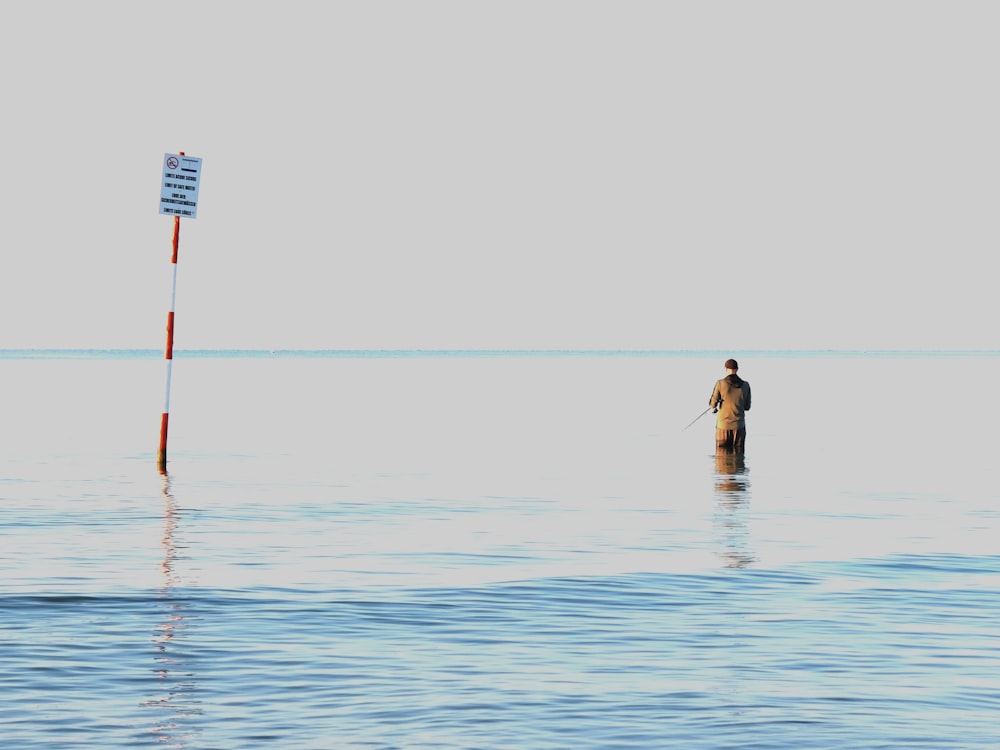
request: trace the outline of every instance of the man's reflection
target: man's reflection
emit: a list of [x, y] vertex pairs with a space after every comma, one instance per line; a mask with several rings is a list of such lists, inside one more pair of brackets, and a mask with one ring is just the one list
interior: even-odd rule
[[749, 546], [749, 534], [744, 516], [749, 504], [749, 475], [744, 452], [733, 448], [719, 447], [715, 454], [715, 481], [716, 511], [715, 526], [719, 530], [722, 544], [721, 556], [726, 561], [726, 567], [742, 568], [752, 564], [756, 559]]

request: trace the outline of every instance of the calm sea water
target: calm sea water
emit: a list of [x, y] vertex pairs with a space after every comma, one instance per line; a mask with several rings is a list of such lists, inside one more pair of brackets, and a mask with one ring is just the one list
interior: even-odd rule
[[1000, 379], [1000, 355], [744, 353], [739, 358], [754, 395], [745, 456], [715, 455], [710, 414], [684, 429], [704, 408], [727, 353], [469, 354], [179, 353], [174, 361], [168, 475], [154, 466], [166, 367], [154, 354], [118, 352], [5, 352], [0, 361], [0, 746], [7, 748], [746, 748], [983, 748], [1000, 747], [1000, 486], [989, 392]]

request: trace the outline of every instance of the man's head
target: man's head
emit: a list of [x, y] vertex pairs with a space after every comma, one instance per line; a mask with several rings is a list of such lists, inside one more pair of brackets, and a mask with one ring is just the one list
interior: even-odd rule
[[734, 372], [738, 370], [738, 362], [734, 359], [727, 359], [724, 365], [727, 370]]

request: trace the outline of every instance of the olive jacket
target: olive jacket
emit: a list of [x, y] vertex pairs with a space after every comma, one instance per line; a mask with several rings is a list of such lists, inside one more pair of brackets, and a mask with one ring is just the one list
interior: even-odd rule
[[734, 373], [727, 376], [716, 383], [708, 405], [717, 410], [716, 429], [734, 430], [745, 427], [745, 412], [751, 409], [751, 391], [749, 383]]

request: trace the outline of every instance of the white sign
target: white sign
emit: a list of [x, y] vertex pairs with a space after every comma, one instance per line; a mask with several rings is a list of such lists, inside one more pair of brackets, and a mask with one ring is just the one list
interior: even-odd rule
[[159, 213], [189, 218], [196, 218], [202, 158], [165, 153]]

